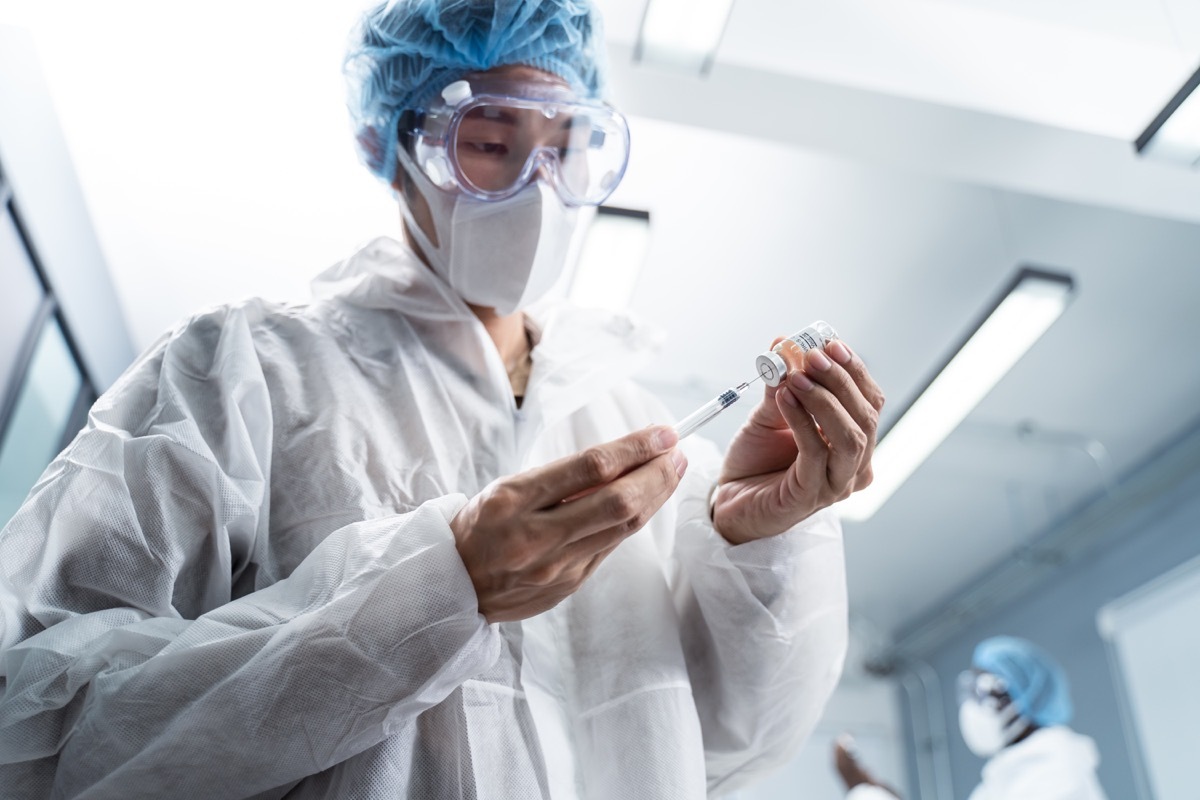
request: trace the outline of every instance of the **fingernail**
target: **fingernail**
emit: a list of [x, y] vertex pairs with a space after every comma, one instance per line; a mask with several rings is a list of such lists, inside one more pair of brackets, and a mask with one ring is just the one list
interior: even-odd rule
[[832, 367], [832, 363], [819, 348], [810, 351], [808, 357], [811, 364], [819, 370], [824, 371]]
[[675, 450], [670, 457], [675, 466], [677, 474], [681, 478], [684, 474], [688, 464], [686, 457], [681, 450]]
[[780, 392], [783, 400], [787, 405], [793, 408], [799, 408], [799, 401], [789, 388], [785, 387]]
[[801, 391], [807, 392], [813, 389], [814, 385], [813, 381], [801, 370], [794, 370], [790, 376], [790, 384]]
[[678, 441], [678, 434], [672, 427], [661, 427], [655, 434], [653, 440], [658, 450], [666, 450], [674, 446]]
[[852, 355], [848, 347], [839, 341], [833, 341], [825, 350], [831, 355], [834, 360], [843, 365], [847, 364], [851, 361]]

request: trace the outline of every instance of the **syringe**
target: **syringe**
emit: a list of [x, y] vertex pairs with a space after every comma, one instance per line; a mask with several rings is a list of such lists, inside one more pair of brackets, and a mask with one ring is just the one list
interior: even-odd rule
[[700, 428], [736, 402], [749, 387], [753, 383], [761, 376], [728, 389], [721, 394], [675, 424], [675, 429], [680, 440], [684, 438]]
[[796, 334], [781, 341], [770, 351], [759, 356], [756, 362], [758, 377], [727, 390], [675, 424], [675, 429], [680, 439], [690, 435], [737, 401], [750, 385], [761, 378], [771, 387], [778, 386], [787, 376], [788, 366], [780, 354], [784, 346], [790, 343], [803, 352], [817, 348], [824, 348], [829, 342], [839, 339], [838, 334], [826, 321], [816, 321]]

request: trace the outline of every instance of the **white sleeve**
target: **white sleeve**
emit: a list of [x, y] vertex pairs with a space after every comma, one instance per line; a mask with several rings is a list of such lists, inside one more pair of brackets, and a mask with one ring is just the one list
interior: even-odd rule
[[846, 581], [840, 523], [832, 511], [822, 511], [781, 534], [734, 547], [715, 530], [709, 516], [708, 495], [718, 476], [721, 460], [714, 447], [688, 443], [689, 469], [682, 486], [674, 553], [680, 569], [674, 590], [683, 628], [685, 652], [702, 727], [710, 792], [727, 792], [749, 783], [792, 759], [817, 723], [842, 671], [848, 640]]
[[[213, 332], [209, 373], [173, 358], [176, 336], [141, 359], [97, 405], [85, 431], [54, 461], [0, 537], [0, 785], [41, 797], [135, 798], [177, 793], [202, 782], [206, 797], [248, 796], [313, 774], [375, 745], [499, 657], [499, 636], [478, 613], [476, 597], [447, 523], [467, 499], [457, 494], [433, 500], [406, 514], [348, 524], [333, 530], [285, 579], [253, 592], [231, 580], [246, 552], [266, 547], [272, 410], [248, 328], [231, 324]], [[192, 379], [195, 391], [179, 390]]]

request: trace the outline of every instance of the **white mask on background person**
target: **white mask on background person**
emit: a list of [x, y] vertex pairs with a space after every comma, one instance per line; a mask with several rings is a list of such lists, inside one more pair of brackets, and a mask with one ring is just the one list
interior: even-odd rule
[[565, 206], [552, 187], [537, 179], [511, 197], [498, 201], [484, 201], [459, 193], [440, 190], [402, 152], [399, 162], [428, 204], [436, 235], [436, 245], [417, 223], [406, 202], [402, 211], [410, 232], [431, 266], [468, 304], [493, 308], [502, 316], [525, 308], [548, 293], [565, 269], [572, 240], [580, 221], [579, 209]]
[[1007, 746], [1028, 726], [1028, 722], [1017, 712], [1015, 705], [1010, 703], [999, 709], [969, 699], [961, 704], [959, 710], [959, 725], [961, 734], [968, 748], [976, 755], [982, 758], [990, 758]]

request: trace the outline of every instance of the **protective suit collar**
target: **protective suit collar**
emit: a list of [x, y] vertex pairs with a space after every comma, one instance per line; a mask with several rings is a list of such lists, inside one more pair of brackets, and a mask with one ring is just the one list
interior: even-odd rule
[[338, 300], [358, 307], [399, 311], [407, 317], [431, 320], [464, 320], [474, 316], [467, 305], [448, 284], [422, 263], [413, 251], [404, 243], [385, 237], [380, 237], [366, 244], [357, 252], [319, 274], [311, 283], [314, 300]]
[[[452, 352], [463, 370], [487, 377], [480, 391], [493, 397], [499, 403], [508, 403], [518, 424], [518, 454], [522, 463], [535, 434], [583, 407], [589, 400], [628, 379], [652, 357], [662, 342], [662, 333], [621, 314], [573, 306], [558, 298], [547, 298], [525, 310], [543, 335], [532, 353], [533, 366], [523, 406], [518, 412], [511, 394], [506, 370], [484, 327], [450, 285], [420, 261], [409, 245], [383, 236], [370, 242], [355, 254], [320, 274], [312, 283], [314, 298], [359, 308], [397, 311], [428, 341], [439, 341], [441, 351]], [[344, 327], [358, 355], [377, 359], [386, 352], [386, 342], [354, 341], [358, 328], [348, 321]]]
[[972, 796], [972, 800], [991, 800], [995, 798], [1071, 797], [1083, 800], [1103, 800], [1105, 796], [1094, 775], [1100, 759], [1093, 740], [1064, 726], [1054, 726], [1037, 730], [1027, 738], [1006, 748], [989, 760], [982, 769], [982, 784]]

